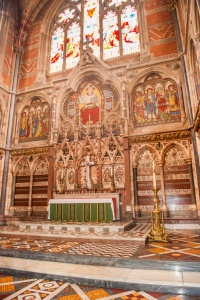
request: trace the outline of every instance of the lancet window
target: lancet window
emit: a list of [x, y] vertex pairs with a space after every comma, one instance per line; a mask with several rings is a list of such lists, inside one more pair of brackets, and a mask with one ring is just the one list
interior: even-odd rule
[[78, 62], [83, 52], [84, 48], [89, 46], [93, 50], [93, 54], [97, 57], [104, 60], [134, 53], [140, 51], [139, 43], [138, 20], [134, 0], [130, 1], [120, 0], [86, 0], [82, 1], [78, 0], [67, 0], [65, 6], [60, 9], [55, 17], [51, 40], [50, 67], [50, 73], [57, 72], [74, 67]]

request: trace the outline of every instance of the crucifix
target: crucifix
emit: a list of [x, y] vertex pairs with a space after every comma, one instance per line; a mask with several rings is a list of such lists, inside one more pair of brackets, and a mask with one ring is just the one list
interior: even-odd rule
[[92, 188], [92, 184], [90, 170], [92, 165], [94, 165], [94, 162], [91, 162], [90, 159], [90, 155], [88, 154], [87, 153], [85, 162], [86, 170], [86, 185], [88, 189], [91, 189]]

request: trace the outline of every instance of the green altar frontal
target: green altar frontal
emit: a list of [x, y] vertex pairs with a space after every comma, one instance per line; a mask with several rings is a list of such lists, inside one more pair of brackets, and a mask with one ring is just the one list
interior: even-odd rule
[[50, 216], [50, 220], [52, 221], [85, 222], [110, 222], [114, 220], [113, 211], [111, 205], [111, 203], [57, 203], [59, 204], [54, 203], [50, 203], [50, 209], [49, 207]]

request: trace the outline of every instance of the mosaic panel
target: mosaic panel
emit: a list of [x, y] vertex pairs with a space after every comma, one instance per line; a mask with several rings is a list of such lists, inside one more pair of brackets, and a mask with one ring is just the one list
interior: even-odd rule
[[49, 131], [49, 125], [50, 111], [49, 104], [45, 102], [43, 102], [38, 98], [32, 100], [30, 105], [25, 107], [22, 112], [21, 115], [20, 123], [19, 136], [19, 143], [47, 139]]
[[134, 119], [134, 123], [136, 127], [142, 126], [153, 125], [176, 122], [181, 121], [181, 116], [179, 98], [177, 87], [177, 84], [171, 79], [162, 79], [162, 77], [156, 74], [151, 74], [153, 75], [148, 76], [143, 83], [139, 84], [134, 88], [133, 95], [133, 103]]

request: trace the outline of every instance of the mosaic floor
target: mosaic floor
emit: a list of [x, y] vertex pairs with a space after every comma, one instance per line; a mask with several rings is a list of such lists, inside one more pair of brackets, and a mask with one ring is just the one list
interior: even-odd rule
[[160, 243], [156, 242], [145, 245], [129, 244], [125, 245], [122, 243], [117, 243], [85, 242], [73, 242], [60, 239], [38, 239], [27, 238], [20, 236], [12, 237], [0, 235], [0, 249], [11, 251], [19, 250], [29, 252], [41, 252], [62, 253], [63, 255], [76, 254], [76, 255], [109, 257], [124, 258], [132, 258], [154, 260], [174, 261], [200, 262], [200, 230], [181, 230], [171, 231], [169, 230], [165, 232], [169, 235], [170, 241], [167, 243]]
[[139, 292], [132, 290], [127, 291], [125, 290], [99, 288], [96, 287], [71, 284], [67, 282], [59, 281], [53, 281], [45, 279], [39, 279], [24, 278], [13, 276], [7, 276], [3, 274], [0, 274], [0, 300], [48, 300], [52, 299], [57, 300], [95, 300], [99, 299], [104, 300], [154, 300], [158, 299], [161, 300], [195, 300], [200, 299], [199, 297], [186, 296], [165, 294], [161, 293], [150, 293], [139, 291]]

